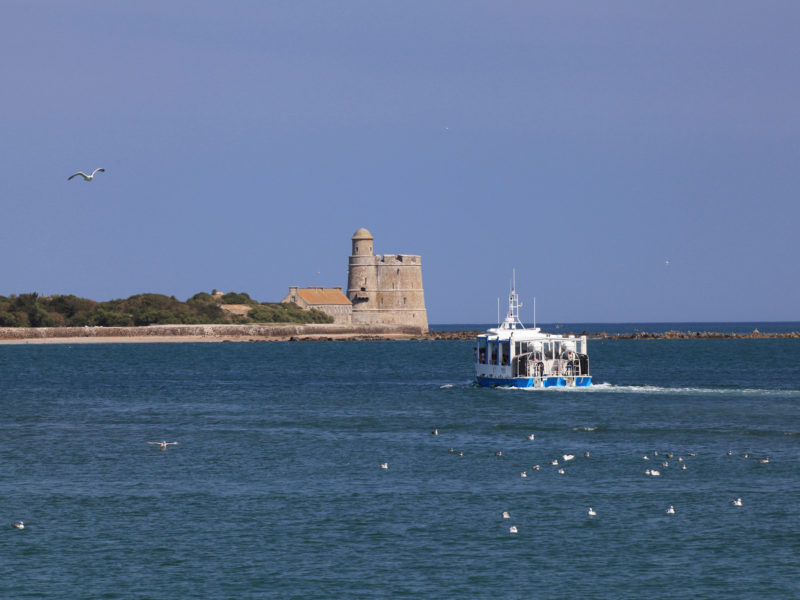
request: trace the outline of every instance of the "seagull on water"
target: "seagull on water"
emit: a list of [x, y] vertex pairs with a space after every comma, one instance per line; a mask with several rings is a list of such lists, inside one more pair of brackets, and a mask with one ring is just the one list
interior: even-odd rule
[[570, 454], [564, 454], [562, 457], [565, 462], [574, 459], [574, 455]]
[[96, 173], [100, 172], [104, 172], [106, 170], [103, 168], [96, 169], [89, 175], [81, 171], [75, 173], [69, 177], [68, 176], [68, 181], [74, 178], [74, 177], [81, 176], [84, 180], [88, 182], [92, 181]]
[[509, 532], [512, 533], [516, 534], [518, 531], [517, 527], [516, 526], [512, 526], [509, 528]]
[[510, 515], [508, 511], [504, 511], [502, 514], [503, 519], [509, 519], [510, 517]]
[[177, 445], [180, 443], [176, 441], [172, 442], [160, 441], [162, 442], [153, 441], [149, 441], [148, 444], [157, 445], [159, 445], [162, 451], [166, 451], [167, 450], [167, 446], [172, 445]]
[[380, 468], [385, 469], [383, 470], [388, 470], [388, 462], [382, 462], [384, 463], [380, 463]]
[[668, 509], [666, 511], [667, 514], [675, 514], [675, 510], [673, 506], [671, 504]]
[[528, 440], [533, 441], [535, 438], [535, 434], [532, 433], [526, 436]]
[[596, 516], [597, 513], [596, 512], [592, 507], [589, 507], [588, 511], [588, 515], [594, 517], [592, 516]]
[[527, 478], [527, 473], [526, 471], [522, 471], [520, 475], [523, 478]]
[[20, 521], [13, 523], [12, 526], [13, 528], [21, 530], [24, 529], [24, 522], [20, 520]]
[[742, 498], [738, 498], [736, 499], [731, 501], [731, 503], [735, 506], [739, 507], [743, 506]]

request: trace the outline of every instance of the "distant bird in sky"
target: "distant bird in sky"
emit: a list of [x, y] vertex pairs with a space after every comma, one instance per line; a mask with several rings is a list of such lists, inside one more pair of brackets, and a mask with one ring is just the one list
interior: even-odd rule
[[172, 445], [177, 445], [180, 443], [176, 441], [174, 442], [169, 442], [163, 441], [159, 442], [153, 441], [151, 441], [146, 443], [154, 445], [159, 445], [162, 451], [166, 451], [167, 450], [167, 446]]
[[78, 172], [72, 175], [68, 178], [68, 181], [74, 178], [74, 177], [81, 176], [84, 180], [88, 182], [92, 181], [96, 173], [100, 172], [104, 172], [106, 170], [103, 168], [96, 169], [89, 175], [81, 171]]
[[16, 522], [12, 524], [12, 527], [16, 529], [24, 529], [24, 522], [20, 520], [21, 521]]
[[669, 260], [665, 260], [665, 266], [669, 266], [670, 265], [670, 261]]

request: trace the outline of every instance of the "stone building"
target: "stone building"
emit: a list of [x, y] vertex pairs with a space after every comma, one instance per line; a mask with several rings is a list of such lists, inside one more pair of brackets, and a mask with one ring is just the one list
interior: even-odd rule
[[418, 327], [423, 333], [428, 331], [427, 315], [425, 306], [422, 279], [421, 257], [417, 255], [400, 254], [374, 255], [373, 250], [374, 237], [367, 229], [359, 228], [352, 237], [352, 253], [349, 259], [347, 297], [352, 304], [352, 323], [381, 325], [386, 324], [407, 325]]
[[300, 288], [296, 286], [290, 286], [288, 295], [280, 302], [286, 303], [291, 302], [306, 310], [315, 309], [322, 311], [334, 318], [334, 323], [350, 324], [352, 307], [350, 301], [344, 294], [341, 287], [328, 288], [318, 287]]

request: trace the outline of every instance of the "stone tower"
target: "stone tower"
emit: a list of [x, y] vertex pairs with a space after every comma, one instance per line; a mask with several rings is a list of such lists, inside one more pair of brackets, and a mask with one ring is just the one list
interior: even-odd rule
[[429, 331], [425, 306], [422, 279], [421, 256], [400, 254], [382, 256], [373, 254], [373, 237], [367, 229], [359, 228], [352, 237], [352, 253], [349, 259], [349, 266], [347, 296], [352, 304], [352, 322], [377, 325], [388, 324], [405, 325], [417, 327], [423, 332]]

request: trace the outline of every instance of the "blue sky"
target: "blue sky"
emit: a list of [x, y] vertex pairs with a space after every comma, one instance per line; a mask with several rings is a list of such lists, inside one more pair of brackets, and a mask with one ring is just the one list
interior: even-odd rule
[[[361, 226], [374, 233], [376, 253], [420, 253], [430, 323], [492, 322], [498, 296], [505, 297], [513, 267], [527, 311], [535, 294], [540, 322], [800, 320], [798, 249], [800, 158], [800, 57], [796, 32], [800, 9], [796, 2], [537, 2], [524, 1], [167, 2], [80, 2], [7, 0], [0, 39], [2, 206], [0, 293], [71, 293], [104, 301], [150, 291], [186, 299], [200, 290], [246, 291], [260, 301], [278, 301], [290, 285], [345, 285], [351, 234]], [[106, 167], [93, 183], [66, 180], [72, 172]]]

